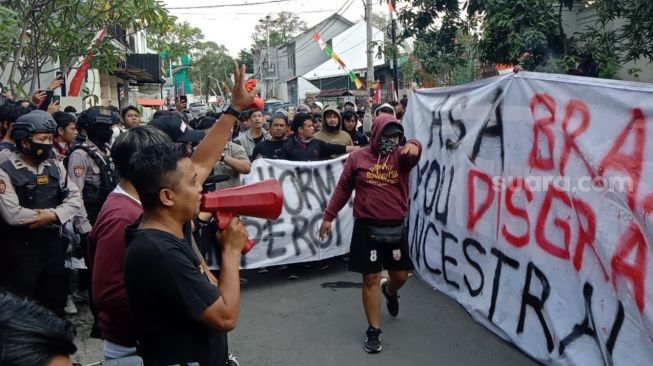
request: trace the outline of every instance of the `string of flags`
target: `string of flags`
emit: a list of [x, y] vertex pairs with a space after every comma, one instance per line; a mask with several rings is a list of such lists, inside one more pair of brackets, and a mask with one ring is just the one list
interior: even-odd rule
[[351, 70], [350, 70], [338, 55], [329, 47], [327, 45], [318, 33], [314, 32], [313, 36], [313, 40], [317, 42], [326, 55], [333, 59], [339, 66], [342, 69], [346, 71], [348, 75], [351, 82], [355, 83], [357, 89], [360, 89], [364, 84], [362, 80]]

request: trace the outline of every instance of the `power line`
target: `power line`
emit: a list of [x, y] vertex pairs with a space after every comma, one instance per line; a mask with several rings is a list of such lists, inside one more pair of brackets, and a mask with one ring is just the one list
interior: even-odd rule
[[[312, 37], [305, 42], [301, 45], [295, 47], [295, 52], [298, 56], [302, 51], [310, 46], [313, 42]], [[331, 20], [323, 25], [320, 30], [316, 30], [317, 33], [324, 33], [336, 23], [336, 17], [334, 16]], [[349, 7], [353, 4], [354, 0], [349, 0], [344, 3], [336, 13], [338, 15], [343, 15], [345, 11], [347, 11]]]
[[181, 7], [168, 7], [167, 10], [176, 10], [197, 9], [220, 8], [228, 7], [251, 6], [256, 5], [260, 5], [285, 2], [294, 1], [296, 0], [269, 0], [253, 3], [228, 4], [214, 5], [193, 6]]
[[[176, 12], [175, 15], [198, 15], [207, 16], [230, 15], [261, 15], [270, 14], [270, 12], [224, 12], [212, 14], [213, 13], [196, 13]], [[334, 9], [320, 9], [322, 10], [303, 11], [293, 12], [293, 14], [304, 14], [317, 13], [330, 12], [334, 12]]]

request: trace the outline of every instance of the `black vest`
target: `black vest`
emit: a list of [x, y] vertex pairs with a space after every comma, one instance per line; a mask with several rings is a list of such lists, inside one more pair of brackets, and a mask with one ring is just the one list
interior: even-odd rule
[[[55, 208], [61, 204], [67, 195], [68, 191], [60, 186], [60, 176], [59, 171], [54, 160], [48, 159], [50, 165], [44, 167], [43, 173], [39, 175], [33, 173], [25, 167], [21, 168], [16, 168], [11, 161], [4, 161], [0, 166], [9, 176], [19, 201], [20, 206], [31, 209], [50, 209]], [[14, 242], [36, 242], [58, 238], [58, 229], [47, 228], [37, 229], [31, 229], [27, 226], [10, 226], [3, 221], [0, 225], [4, 227], [4, 231], [8, 232], [8, 240]]]
[[90, 223], [94, 224], [101, 208], [108, 196], [118, 184], [119, 176], [109, 155], [103, 156], [98, 148], [83, 142], [76, 141], [71, 150], [69, 156], [74, 151], [78, 149], [84, 150], [100, 169], [100, 183], [98, 187], [89, 182], [85, 182], [82, 194], [84, 204]]

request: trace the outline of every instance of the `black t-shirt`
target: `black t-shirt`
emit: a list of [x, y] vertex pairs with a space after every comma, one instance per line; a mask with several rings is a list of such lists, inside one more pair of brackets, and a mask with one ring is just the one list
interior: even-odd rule
[[254, 138], [252, 138], [255, 143], [256, 144], [257, 144], [263, 140], [264, 136], [262, 135], [256, 138], [252, 137]]
[[271, 140], [262, 141], [255, 146], [252, 157], [255, 159], [260, 155], [264, 158], [273, 159], [279, 159], [281, 155], [281, 151], [283, 147], [286, 142], [286, 140], [275, 141]]
[[299, 141], [295, 138], [290, 138], [284, 145], [279, 158], [294, 161], [317, 161], [330, 159], [331, 156], [344, 154], [347, 150], [345, 145], [327, 143], [321, 140], [313, 139], [307, 143]]
[[199, 320], [200, 315], [219, 298], [220, 294], [218, 289], [210, 283], [200, 267], [200, 261], [194, 253], [188, 241], [180, 239], [169, 233], [153, 229], [137, 229], [137, 223], [128, 228], [126, 233], [127, 245], [125, 260], [125, 283], [132, 313], [138, 342], [138, 353], [144, 360], [146, 365], [161, 365], [182, 364], [196, 362], [202, 365], [224, 365], [227, 360], [227, 334], [205, 326]]
[[350, 135], [352, 139], [354, 146], [364, 146], [369, 144], [369, 140], [368, 139], [363, 132], [355, 131], [354, 133]]

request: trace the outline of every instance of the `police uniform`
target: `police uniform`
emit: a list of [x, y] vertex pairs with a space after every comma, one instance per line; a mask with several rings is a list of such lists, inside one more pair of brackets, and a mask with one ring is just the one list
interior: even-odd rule
[[[81, 192], [70, 180], [66, 180], [66, 170], [62, 163], [50, 158], [35, 167], [28, 164], [16, 153], [12, 153], [11, 158], [0, 165], [0, 226], [3, 240], [2, 266], [4, 270], [1, 275], [6, 276], [5, 281], [9, 288], [19, 294], [35, 299], [45, 306], [61, 314], [66, 302], [67, 286], [67, 279], [64, 267], [64, 261], [67, 243], [61, 236], [61, 224], [71, 220], [82, 208]], [[57, 217], [57, 224], [30, 230], [29, 225], [36, 217], [36, 209], [52, 210]]]
[[[94, 224], [102, 206], [107, 197], [113, 190], [119, 181], [119, 177], [113, 163], [107, 146], [99, 146], [91, 139], [80, 134], [72, 147], [68, 159], [67, 165], [71, 179], [81, 191], [85, 209], [90, 223]], [[81, 114], [77, 120], [78, 128], [89, 131], [106, 129], [109, 135], [105, 145], [109, 143], [112, 133], [111, 126], [118, 122], [118, 117], [111, 110], [101, 107], [92, 107]]]

